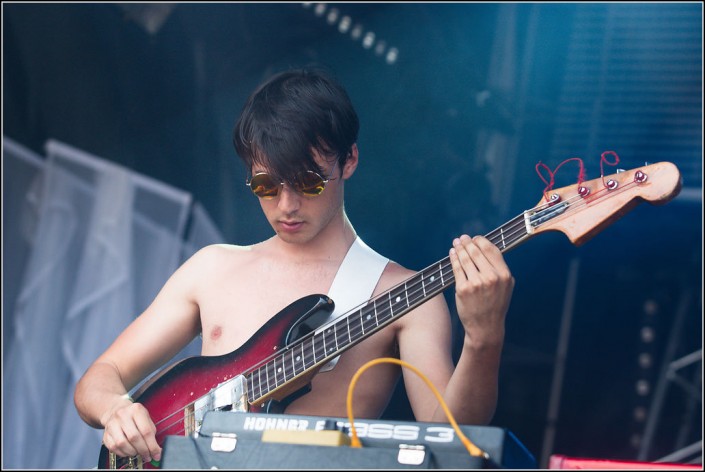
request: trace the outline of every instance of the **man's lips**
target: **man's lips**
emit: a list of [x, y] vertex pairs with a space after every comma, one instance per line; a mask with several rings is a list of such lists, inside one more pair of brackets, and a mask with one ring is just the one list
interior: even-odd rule
[[304, 224], [303, 221], [287, 221], [281, 220], [280, 219], [279, 224], [282, 229], [286, 231], [295, 231], [297, 230]]

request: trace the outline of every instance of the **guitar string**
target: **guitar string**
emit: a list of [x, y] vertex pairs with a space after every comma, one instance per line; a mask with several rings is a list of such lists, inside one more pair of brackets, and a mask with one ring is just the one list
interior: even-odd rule
[[[526, 229], [524, 215], [528, 212], [535, 212], [530, 215], [530, 218], [539, 219], [543, 212], [548, 210], [555, 211], [554, 206], [562, 204], [565, 209], [557, 216], [572, 214], [580, 210], [578, 203], [582, 203], [584, 206], [604, 197], [599, 194], [608, 191], [607, 196], [613, 196], [636, 184], [636, 182], [630, 181], [610, 191], [604, 187], [599, 189], [593, 194], [583, 197], [578, 194], [564, 201], [539, 205], [520, 214], [515, 217], [506, 225], [501, 226], [488, 233], [486, 237], [496, 245], [500, 241], [493, 241], [494, 238], [506, 239], [516, 237], [520, 227], [524, 232]], [[392, 292], [400, 288], [411, 280], [421, 275], [421, 280], [412, 284], [413, 291], [409, 293], [405, 290], [407, 299], [418, 295], [425, 289], [423, 274], [427, 271], [432, 268], [434, 272], [439, 271], [443, 281], [447, 276], [451, 281], [453, 273], [448, 256], [440, 261], [433, 264], [424, 269], [408, 280], [401, 283], [372, 300], [374, 302], [380, 300], [386, 296], [390, 297]], [[244, 370], [251, 374], [248, 379], [253, 388], [248, 390], [248, 400], [254, 400], [249, 397], [249, 393], [256, 387], [262, 388], [262, 386], [255, 382], [253, 372], [267, 366], [268, 362], [262, 361], [250, 369]], [[395, 315], [393, 307], [387, 308], [385, 303], [384, 308], [380, 311], [376, 311], [378, 321], [381, 312], [383, 323], [387, 320], [387, 315], [391, 314], [392, 318], [400, 314]], [[159, 426], [171, 417], [186, 410], [191, 404], [190, 404], [170, 414], [155, 423]], [[334, 325], [339, 322], [348, 320], [349, 317], [357, 311], [361, 311], [365, 308], [369, 308], [369, 300], [365, 305], [361, 305], [359, 310], [354, 309], [343, 319], [337, 321]], [[308, 340], [313, 340], [315, 333], [311, 333], [296, 343], [301, 345]], [[268, 357], [268, 359], [281, 357], [283, 362], [287, 352], [285, 351]], [[356, 337], [364, 334], [364, 321], [360, 320], [360, 331], [355, 332]], [[157, 433], [160, 434], [177, 424], [182, 419], [178, 419]], [[510, 242], [511, 245], [518, 241], [523, 237], [532, 235], [528, 233], [522, 233], [517, 239]], [[317, 363], [315, 360], [317, 351], [314, 347], [314, 362], [311, 366], [302, 368], [301, 373]], [[450, 286], [454, 282], [450, 281], [447, 283], [442, 283], [442, 288], [439, 292]], [[539, 222], [536, 227], [538, 228], [546, 222], [553, 221], [549, 219], [544, 222]], [[188, 414], [195, 417], [195, 412], [201, 410], [204, 406]], [[278, 388], [278, 379], [275, 374], [274, 380], [276, 388]], [[286, 369], [284, 369], [284, 376], [281, 382], [286, 381]], [[413, 302], [415, 302], [425, 297], [420, 297]], [[297, 369], [293, 368], [294, 376]], [[183, 432], [185, 428], [183, 428], [178, 431]], [[352, 332], [348, 335], [352, 338]], [[265, 371], [265, 377], [269, 374]], [[270, 391], [265, 392], [265, 395], [271, 392]], [[325, 357], [325, 352], [321, 354]], [[497, 230], [501, 233], [496, 234]], [[446, 273], [444, 271], [450, 268]], [[439, 265], [439, 269], [435, 268]], [[323, 331], [318, 332], [323, 334]]]

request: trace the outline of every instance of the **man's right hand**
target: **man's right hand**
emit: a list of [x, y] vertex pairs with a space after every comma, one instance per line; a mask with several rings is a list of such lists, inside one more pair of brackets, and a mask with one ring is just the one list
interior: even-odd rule
[[161, 457], [161, 449], [156, 440], [156, 428], [146, 408], [141, 403], [133, 403], [129, 398], [123, 398], [111, 412], [104, 424], [103, 443], [108, 450], [121, 457], [141, 456], [144, 462], [148, 462], [153, 459], [159, 461]]

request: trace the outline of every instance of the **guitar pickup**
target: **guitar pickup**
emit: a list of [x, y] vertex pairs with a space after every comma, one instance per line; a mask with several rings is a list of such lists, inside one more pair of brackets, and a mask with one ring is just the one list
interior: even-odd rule
[[247, 401], [244, 376], [239, 375], [231, 379], [216, 386], [212, 391], [212, 408], [216, 410], [241, 411], [247, 411]]
[[241, 412], [248, 411], [248, 405], [245, 386], [245, 376], [239, 375], [218, 385], [206, 394], [196, 400], [193, 404], [193, 412], [188, 412], [195, 421], [191, 429], [187, 428], [187, 434], [193, 432], [198, 432], [202, 424], [206, 412], [211, 411], [236, 411]]

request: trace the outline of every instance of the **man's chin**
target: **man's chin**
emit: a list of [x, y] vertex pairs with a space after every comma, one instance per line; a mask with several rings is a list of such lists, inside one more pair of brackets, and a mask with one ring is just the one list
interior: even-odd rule
[[295, 233], [284, 231], [277, 231], [278, 237], [283, 241], [287, 243], [294, 244], [304, 244], [310, 241], [311, 238], [310, 235], [304, 232], [295, 232]]

